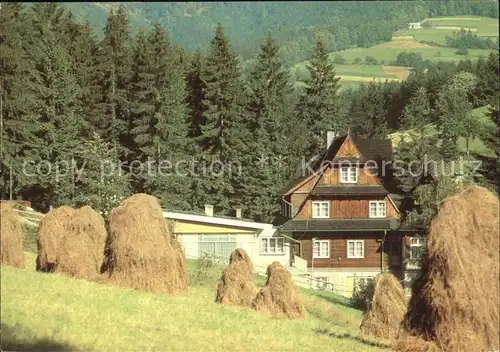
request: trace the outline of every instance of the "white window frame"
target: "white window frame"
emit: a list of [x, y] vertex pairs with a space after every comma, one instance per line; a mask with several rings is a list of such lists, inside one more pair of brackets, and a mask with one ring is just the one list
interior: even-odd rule
[[[281, 237], [262, 237], [260, 238], [259, 247], [259, 253], [263, 255], [285, 255], [285, 244], [284, 237], [279, 236]], [[279, 251], [278, 241], [282, 241], [281, 251]], [[265, 249], [263, 245], [262, 245], [263, 241], [267, 241], [267, 245]], [[274, 246], [270, 243], [274, 242]], [[270, 249], [274, 247], [273, 251]]]
[[[313, 201], [312, 204], [312, 218], [329, 218], [330, 212], [330, 202], [328, 201]], [[325, 215], [321, 215], [321, 214], [322, 205], [326, 204], [327, 204], [327, 214]], [[319, 206], [318, 207], [318, 213], [316, 216], [315, 211], [315, 205]]]
[[[365, 251], [364, 240], [347, 240], [346, 244], [347, 248], [346, 247], [347, 253], [347, 258], [350, 259], [364, 259], [365, 257]], [[362, 255], [356, 254], [356, 245], [357, 243], [361, 243], [362, 244], [361, 249], [362, 247]], [[350, 255], [349, 250], [349, 244], [352, 243], [353, 243], [354, 247], [354, 252], [352, 256]]]
[[[372, 218], [386, 218], [387, 216], [387, 205], [385, 200], [379, 201], [381, 200], [371, 200], [373, 201], [369, 201], [369, 217]], [[375, 204], [375, 213], [373, 216], [372, 211], [372, 205]], [[383, 203], [383, 213], [382, 213], [381, 209], [382, 210], [381, 206]]]
[[[358, 168], [355, 166], [342, 166], [342, 164], [339, 168], [340, 176], [340, 183], [357, 183], [358, 179]], [[355, 172], [354, 180], [350, 179], [351, 172], [350, 172], [353, 168]], [[345, 169], [346, 169], [346, 174], [342, 171]], [[346, 177], [344, 177], [345, 174]]]
[[[410, 259], [416, 259], [413, 255], [413, 248], [420, 247], [422, 247], [426, 245], [426, 239], [423, 237], [413, 237], [411, 238], [410, 247]], [[414, 243], [414, 240], [420, 240], [419, 243]]]
[[[313, 259], [326, 259], [330, 258], [330, 241], [328, 240], [317, 240], [313, 241], [312, 255]], [[321, 245], [325, 243], [326, 243], [327, 253], [326, 255], [321, 255]], [[318, 243], [319, 248], [319, 252], [318, 256], [316, 256], [315, 251], [315, 244]]]

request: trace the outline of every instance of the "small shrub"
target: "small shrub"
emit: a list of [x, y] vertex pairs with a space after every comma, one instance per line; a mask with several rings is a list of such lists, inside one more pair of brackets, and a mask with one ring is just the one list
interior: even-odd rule
[[468, 48], [465, 46], [461, 45], [455, 53], [455, 54], [460, 55], [468, 55], [469, 51], [468, 53]]
[[338, 64], [345, 64], [347, 60], [343, 57], [340, 55], [336, 55], [333, 60], [333, 63]]
[[354, 64], [360, 64], [362, 60], [361, 59], [360, 57], [356, 57], [354, 60]]
[[373, 299], [374, 289], [373, 279], [368, 279], [366, 280], [358, 280], [355, 285], [352, 298], [351, 297], [351, 302], [354, 307], [365, 311], [368, 309], [369, 303]]
[[207, 284], [215, 280], [215, 278], [212, 274], [210, 269], [214, 267], [215, 263], [213, 255], [209, 253], [204, 252], [196, 261], [196, 268], [190, 280], [194, 285], [198, 285], [202, 286]]
[[375, 57], [370, 56], [366, 56], [365, 59], [365, 63], [368, 65], [377, 65], [378, 63], [378, 62]]

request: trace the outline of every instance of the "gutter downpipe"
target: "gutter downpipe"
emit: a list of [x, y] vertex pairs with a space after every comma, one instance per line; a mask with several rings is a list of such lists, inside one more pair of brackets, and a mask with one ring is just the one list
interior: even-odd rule
[[387, 234], [387, 230], [384, 230], [384, 235], [382, 240], [381, 249], [380, 267], [381, 274], [382, 272], [383, 274], [384, 266], [384, 259], [383, 261], [384, 255], [384, 247], [386, 239]]

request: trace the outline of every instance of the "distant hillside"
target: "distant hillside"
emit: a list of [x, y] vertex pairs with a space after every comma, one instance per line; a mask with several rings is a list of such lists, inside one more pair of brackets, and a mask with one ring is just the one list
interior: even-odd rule
[[[246, 59], [253, 57], [264, 37], [270, 33], [282, 43], [282, 52], [285, 60], [290, 64], [296, 63], [308, 58], [317, 35], [325, 39], [328, 50], [334, 51], [356, 47], [368, 47], [390, 40], [394, 31], [406, 28], [408, 22], [420, 21], [427, 17], [446, 14], [471, 15], [498, 17], [498, 5], [496, 1], [485, 1], [471, 5], [471, 1], [454, 0], [437, 2], [433, 1], [331, 2], [185, 2], [181, 3], [169, 2], [138, 2], [122, 3], [128, 12], [131, 28], [133, 32], [149, 28], [154, 22], [159, 21], [169, 30], [172, 39], [190, 51], [206, 47], [218, 22], [223, 24], [234, 48]], [[90, 3], [60, 3], [73, 12], [76, 19], [81, 22], [89, 22], [100, 36], [109, 10], [118, 7], [121, 3]]]
[[[419, 54], [422, 59], [430, 62], [445, 61], [458, 61], [466, 59], [474, 60], [480, 57], [487, 57], [492, 49], [468, 49], [467, 55], [458, 55], [456, 48], [445, 46], [446, 36], [451, 36], [462, 28], [469, 30], [481, 38], [489, 38], [493, 41], [498, 41], [499, 19], [471, 16], [466, 17], [460, 16], [449, 16], [429, 19], [427, 28], [395, 31], [391, 40], [366, 48], [353, 48], [329, 53], [330, 59], [336, 63], [336, 70], [341, 79], [342, 86], [352, 86], [356, 83], [370, 81], [374, 79], [378, 81], [399, 81], [405, 79], [409, 73], [410, 67], [396, 66], [398, 55], [404, 52]], [[309, 73], [306, 67], [308, 60], [297, 63], [291, 70], [298, 81], [303, 81], [309, 77]], [[372, 61], [367, 63], [367, 57]]]

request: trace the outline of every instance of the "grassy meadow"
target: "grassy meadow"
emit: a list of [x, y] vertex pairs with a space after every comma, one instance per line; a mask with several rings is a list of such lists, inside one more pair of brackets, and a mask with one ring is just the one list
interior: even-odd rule
[[[217, 279], [223, 269], [217, 266], [210, 268], [204, 280], [196, 280], [185, 295], [171, 297], [166, 295], [135, 291], [104, 284], [52, 274], [36, 273], [34, 266], [35, 254], [26, 252], [27, 269], [1, 267], [2, 324], [1, 328], [2, 348], [6, 350], [30, 350], [139, 351], [198, 351], [213, 350], [244, 351], [254, 350], [271, 351], [311, 351], [321, 349], [336, 351], [384, 351], [389, 347], [387, 341], [368, 340], [360, 338], [358, 328], [363, 313], [352, 308], [340, 298], [328, 293], [303, 289], [302, 293], [308, 314], [306, 319], [297, 321], [278, 320], [249, 309], [230, 307], [214, 303]], [[189, 262], [189, 268], [192, 278], [196, 276], [196, 262]], [[259, 277], [255, 282], [262, 286], [265, 280]]]
[[445, 36], [452, 36], [453, 31], [458, 32], [462, 27], [466, 30], [470, 29], [472, 32], [480, 37], [492, 37], [493, 41], [498, 35], [499, 22], [498, 19], [478, 17], [471, 17], [455, 16], [453, 17], [437, 17], [430, 20], [432, 27], [412, 30], [407, 30], [399, 31], [394, 34], [393, 40], [401, 39], [401, 37], [411, 37], [416, 41], [432, 41], [441, 44], [445, 44]]
[[[391, 64], [401, 52], [407, 51], [419, 53], [423, 59], [433, 62], [442, 61], [458, 61], [466, 59], [475, 60], [481, 57], [487, 57], [491, 51], [486, 49], [468, 49], [468, 55], [456, 55], [457, 49], [437, 46], [421, 43], [421, 41], [435, 42], [444, 46], [446, 36], [451, 36], [454, 31], [458, 31], [462, 28], [470, 29], [479, 36], [490, 37], [494, 40], [498, 37], [499, 23], [497, 19], [490, 18], [454, 16], [455, 17], [437, 17], [430, 20], [433, 27], [414, 30], [402, 30], [395, 33], [392, 41], [367, 48], [354, 48], [330, 53], [329, 57], [332, 61], [337, 56], [341, 56], [346, 60], [346, 64], [335, 64], [337, 74], [340, 78], [341, 88], [354, 87], [360, 83], [374, 80], [379, 81], [402, 81], [409, 75], [409, 68], [393, 66]], [[291, 70], [297, 79], [302, 80], [308, 77], [306, 66], [309, 61], [304, 61], [293, 66]], [[378, 60], [378, 65], [368, 65], [363, 63], [368, 55]], [[355, 63], [356, 59], [361, 60], [362, 63]]]
[[[479, 126], [481, 126], [480, 131], [484, 131], [489, 129], [494, 128], [492, 121], [488, 118], [487, 114], [489, 111], [489, 106], [482, 106], [484, 107], [477, 108], [472, 111], [472, 114], [478, 122]], [[479, 137], [474, 137], [469, 142], [469, 150], [472, 154], [476, 154], [486, 156], [494, 156], [494, 151], [488, 149]], [[413, 131], [408, 131], [396, 132], [387, 136], [392, 140], [393, 147], [397, 147], [402, 138], [406, 138], [407, 142], [411, 140], [410, 133]], [[424, 132], [427, 135], [434, 135], [438, 133], [435, 125], [430, 124], [425, 127]], [[460, 152], [465, 152], [467, 143], [466, 139], [460, 136], [457, 142]]]

